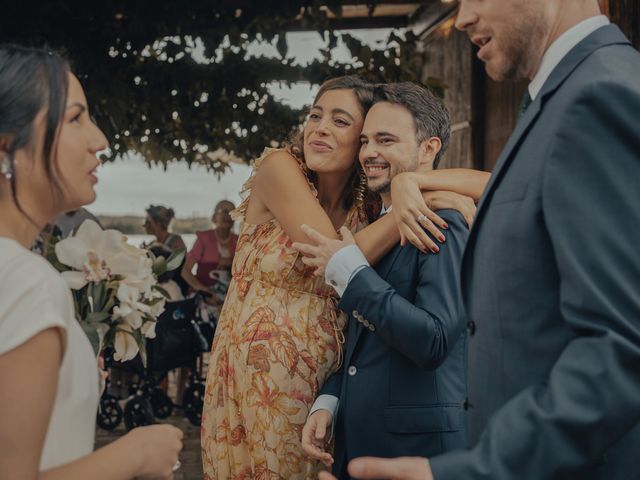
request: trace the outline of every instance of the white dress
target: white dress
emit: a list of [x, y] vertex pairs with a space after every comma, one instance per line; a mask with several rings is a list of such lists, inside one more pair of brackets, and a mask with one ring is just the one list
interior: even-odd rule
[[[29, 251], [11, 239], [0, 237], [0, 356], [21, 345], [37, 334], [51, 327], [58, 327], [66, 331], [66, 346], [59, 372], [58, 384], [52, 414], [46, 436], [40, 464], [41, 471], [70, 462], [92, 452], [94, 447], [96, 414], [99, 398], [99, 376], [96, 359], [89, 341], [75, 318], [71, 293], [61, 276], [45, 259]], [[0, 388], [11, 388], [10, 384]]]

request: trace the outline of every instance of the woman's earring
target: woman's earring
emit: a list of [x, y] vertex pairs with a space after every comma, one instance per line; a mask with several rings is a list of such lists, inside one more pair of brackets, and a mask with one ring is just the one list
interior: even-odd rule
[[5, 152], [0, 158], [0, 174], [6, 178], [7, 180], [11, 180], [13, 173], [13, 165], [12, 158], [9, 154]]

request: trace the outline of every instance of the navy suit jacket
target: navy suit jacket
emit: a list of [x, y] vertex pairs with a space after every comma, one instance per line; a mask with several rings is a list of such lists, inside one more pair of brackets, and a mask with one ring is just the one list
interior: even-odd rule
[[435, 479], [547, 480], [556, 479], [640, 480], [640, 215], [640, 55], [615, 25], [600, 28], [574, 47], [557, 66], [519, 122], [500, 157], [479, 207], [463, 260], [462, 291], [468, 316], [473, 326], [469, 341], [469, 413], [472, 450], [430, 459]]
[[343, 368], [327, 380], [320, 393], [339, 396], [339, 405], [335, 423], [335, 456], [334, 471], [339, 475], [344, 474], [346, 463], [352, 458], [365, 455], [392, 457], [402, 455], [417, 455], [428, 456], [467, 446], [466, 421], [462, 405], [466, 396], [466, 347], [465, 320], [459, 288], [460, 264], [469, 229], [460, 213], [450, 210], [437, 212], [449, 223], [449, 229], [443, 232], [446, 238], [439, 254], [424, 254], [409, 244], [404, 247], [396, 246], [374, 268], [368, 267], [361, 270], [351, 279], [338, 307], [350, 315]]

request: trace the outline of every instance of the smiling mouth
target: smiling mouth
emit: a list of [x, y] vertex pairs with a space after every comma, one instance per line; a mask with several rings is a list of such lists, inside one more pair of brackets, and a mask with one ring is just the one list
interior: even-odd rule
[[364, 171], [365, 169], [365, 173], [368, 177], [371, 176], [373, 177], [378, 176], [388, 170], [389, 166], [388, 164], [376, 164], [372, 163], [370, 164], [365, 164]]

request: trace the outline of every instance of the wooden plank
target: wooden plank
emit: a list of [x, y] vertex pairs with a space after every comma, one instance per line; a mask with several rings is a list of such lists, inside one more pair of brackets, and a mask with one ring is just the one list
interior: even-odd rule
[[522, 96], [528, 83], [526, 80], [517, 82], [495, 82], [486, 76], [485, 81], [485, 100], [484, 133], [485, 144], [484, 149], [484, 169], [488, 171], [492, 170], [499, 156], [514, 128], [517, 120], [517, 114]]
[[450, 113], [452, 123], [455, 127], [452, 132], [449, 147], [441, 161], [441, 168], [464, 167], [473, 169], [475, 162], [472, 141], [474, 125], [471, 120], [472, 107], [472, 80], [471, 69], [472, 65], [471, 46], [466, 33], [460, 32], [454, 29], [444, 29], [432, 35], [425, 41], [424, 50], [425, 66], [423, 70], [421, 79], [424, 83], [430, 77], [438, 79], [445, 85], [444, 96], [444, 101]]
[[616, 0], [611, 2], [607, 1], [608, 7], [608, 11], [611, 21], [619, 25], [622, 30], [632, 43], [636, 49], [640, 49], [640, 2], [637, 0]]

